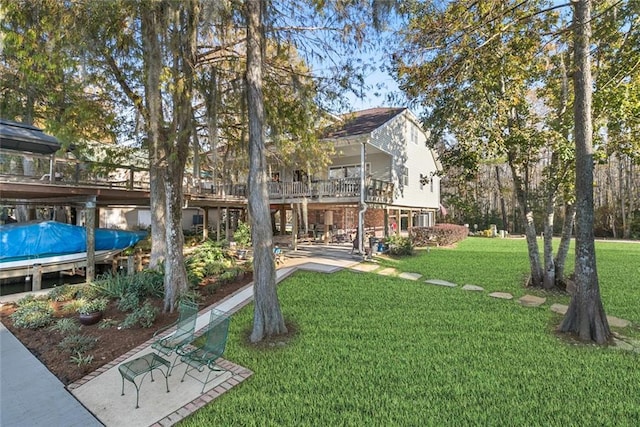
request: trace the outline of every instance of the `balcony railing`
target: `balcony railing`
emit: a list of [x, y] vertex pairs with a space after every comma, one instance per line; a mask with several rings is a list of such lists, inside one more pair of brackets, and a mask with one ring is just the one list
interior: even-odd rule
[[9, 182], [37, 182], [41, 184], [75, 185], [94, 186], [113, 188], [145, 190], [149, 189], [149, 171], [139, 167], [56, 158], [49, 156], [22, 153], [8, 150], [0, 150], [0, 179]]
[[[129, 190], [149, 189], [149, 170], [139, 167], [98, 163], [67, 159], [61, 159], [41, 155], [17, 153], [10, 151], [0, 150], [0, 181], [11, 182], [25, 182], [76, 186], [81, 185], [124, 189]], [[311, 199], [315, 201], [356, 202], [360, 200], [360, 178], [343, 178], [308, 182], [268, 182], [269, 199], [273, 202], [291, 203], [304, 198]], [[196, 194], [214, 199], [246, 199], [248, 195], [247, 186], [243, 184], [216, 184], [202, 180], [195, 185], [190, 177], [185, 177], [185, 185], [183, 189], [185, 194]], [[392, 183], [375, 179], [366, 179], [365, 202], [387, 204], [393, 202], [394, 187]]]
[[[302, 198], [308, 198], [320, 201], [323, 199], [360, 199], [360, 178], [345, 178], [343, 179], [322, 180], [309, 183], [305, 182], [269, 182], [269, 196], [272, 201], [277, 200], [281, 200], [285, 201]], [[374, 179], [368, 179], [366, 187], [365, 200], [370, 203], [391, 203], [393, 200], [393, 183]]]

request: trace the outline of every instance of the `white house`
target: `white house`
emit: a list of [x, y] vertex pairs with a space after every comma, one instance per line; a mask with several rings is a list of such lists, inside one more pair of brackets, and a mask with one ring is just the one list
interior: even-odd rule
[[336, 118], [335, 123], [326, 130], [320, 143], [332, 143], [336, 151], [327, 169], [308, 177], [303, 169], [282, 169], [272, 166], [271, 172], [273, 180], [270, 187], [271, 209], [280, 212], [281, 228], [285, 222], [284, 210], [301, 203], [307, 212], [309, 227], [315, 230], [321, 229], [326, 237], [335, 238], [335, 231], [355, 232], [360, 222], [370, 234], [385, 235], [390, 232], [401, 232], [416, 226], [429, 226], [435, 224], [436, 214], [440, 207], [440, 176], [441, 166], [434, 151], [426, 146], [426, 135], [414, 114], [406, 108], [375, 108], [347, 114]]

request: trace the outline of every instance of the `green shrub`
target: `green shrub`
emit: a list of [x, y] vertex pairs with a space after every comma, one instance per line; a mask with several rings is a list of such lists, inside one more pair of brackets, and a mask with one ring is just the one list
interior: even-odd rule
[[48, 301], [32, 298], [27, 301], [23, 301], [18, 307], [11, 317], [16, 327], [31, 329], [37, 329], [49, 325], [53, 320], [53, 315], [54, 311]]
[[397, 235], [393, 235], [388, 239], [389, 251], [389, 255], [400, 256], [405, 256], [413, 254], [413, 244], [410, 238]]
[[54, 325], [49, 328], [52, 331], [56, 331], [63, 335], [74, 334], [80, 332], [80, 325], [75, 319], [71, 318], [63, 318], [56, 321]]
[[55, 287], [49, 292], [48, 297], [51, 300], [58, 302], [62, 302], [69, 301], [75, 298], [78, 290], [77, 286], [73, 286], [66, 284], [61, 286]]
[[68, 302], [63, 305], [62, 310], [66, 313], [73, 313], [77, 312], [80, 307], [84, 304], [85, 300], [81, 298], [79, 299], [73, 300]]
[[142, 299], [149, 296], [156, 297], [162, 297], [164, 290], [164, 276], [162, 272], [157, 270], [143, 270], [132, 275], [120, 274], [106, 274], [99, 277], [92, 285], [100, 294], [109, 298], [122, 298], [127, 294], [134, 293]]
[[129, 281], [126, 275], [120, 274], [115, 274], [107, 273], [96, 278], [96, 281], [91, 285], [99, 291], [101, 295], [113, 299], [120, 298], [126, 293], [129, 286]]
[[36, 297], [36, 296], [32, 294], [29, 294], [17, 301], [16, 304], [18, 307], [27, 306], [34, 304], [36, 304], [48, 301], [48, 297], [46, 296], [40, 296]]
[[223, 273], [218, 277], [218, 281], [222, 284], [231, 283], [236, 280], [239, 274], [239, 270], [236, 268], [231, 268]]
[[148, 300], [142, 306], [137, 308], [132, 312], [127, 315], [123, 321], [120, 326], [123, 328], [129, 328], [134, 326], [138, 324], [143, 327], [148, 328], [152, 326], [158, 313], [158, 309], [152, 305]]
[[103, 296], [101, 290], [92, 284], [88, 284], [79, 286], [76, 296], [76, 298], [80, 299], [91, 300], [99, 298]]
[[197, 303], [201, 298], [201, 297], [200, 293], [195, 290], [190, 290], [180, 294], [179, 298], [179, 302], [183, 302], [184, 301], [188, 302]]
[[94, 356], [92, 355], [84, 355], [84, 354], [80, 352], [76, 352], [76, 354], [70, 358], [71, 362], [75, 364], [79, 367], [83, 367], [82, 366], [91, 364], [93, 362]]
[[130, 311], [134, 310], [140, 306], [140, 299], [138, 295], [134, 293], [125, 294], [118, 302], [117, 305], [118, 310], [125, 312], [126, 311]]
[[117, 326], [119, 322], [117, 320], [111, 319], [102, 319], [99, 324], [98, 327], [100, 329], [106, 329], [111, 328]]
[[234, 264], [233, 259], [227, 256], [220, 244], [210, 241], [206, 241], [195, 249], [186, 260], [186, 265], [189, 282], [196, 285], [206, 277], [211, 276], [215, 276], [223, 272]]
[[410, 237], [412, 240], [414, 245], [418, 247], [431, 246], [429, 245], [447, 246], [463, 240], [468, 236], [468, 229], [465, 227], [460, 225], [443, 223], [444, 224], [438, 224], [432, 227], [413, 227], [410, 232]]
[[80, 300], [83, 302], [77, 307], [77, 312], [81, 314], [89, 314], [97, 312], [102, 312], [106, 309], [109, 302], [108, 298], [96, 298], [90, 300], [84, 299]]
[[236, 243], [242, 248], [248, 247], [251, 243], [251, 233], [250, 226], [246, 223], [239, 221], [238, 226], [236, 230], [233, 234], [233, 238]]
[[74, 334], [66, 337], [58, 344], [58, 348], [63, 351], [66, 351], [73, 354], [79, 353], [83, 353], [94, 348], [97, 342], [97, 339], [86, 335]]

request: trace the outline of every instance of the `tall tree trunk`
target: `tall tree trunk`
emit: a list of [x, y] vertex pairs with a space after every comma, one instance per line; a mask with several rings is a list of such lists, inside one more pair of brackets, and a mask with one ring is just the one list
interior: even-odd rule
[[267, 185], [264, 133], [264, 108], [262, 86], [263, 59], [262, 52], [264, 39], [263, 16], [264, 1], [246, 0], [245, 7], [247, 26], [247, 68], [246, 72], [249, 125], [249, 198], [248, 203], [252, 232], [254, 255], [254, 321], [250, 341], [259, 342], [266, 337], [286, 333], [287, 331], [281, 311], [276, 288], [275, 264], [272, 249], [272, 238], [270, 222], [270, 214]]
[[589, 48], [590, 40], [591, 0], [577, 0], [573, 2], [574, 8], [574, 25], [575, 65], [574, 80], [575, 100], [574, 104], [576, 159], [576, 193], [577, 199], [575, 267], [576, 290], [573, 294], [566, 314], [560, 326], [560, 331], [576, 333], [582, 341], [593, 341], [599, 344], [607, 342], [610, 337], [610, 330], [604, 309], [600, 298], [593, 231], [594, 217], [593, 192], [593, 160], [591, 107], [592, 85]]
[[544, 289], [552, 289], [556, 283], [555, 273], [556, 275], [555, 261], [553, 255], [553, 233], [554, 221], [555, 203], [556, 199], [555, 194], [556, 190], [548, 189], [545, 211], [544, 233], [543, 240], [544, 263], [543, 286]]
[[172, 33], [173, 40], [171, 45], [174, 62], [173, 86], [175, 139], [173, 144], [167, 144], [167, 173], [165, 182], [166, 200], [166, 228], [167, 256], [165, 264], [164, 289], [165, 287], [164, 311], [172, 312], [180, 295], [188, 289], [188, 282], [183, 253], [184, 241], [182, 226], [183, 180], [187, 157], [193, 132], [192, 123], [193, 112], [191, 107], [194, 84], [194, 72], [196, 60], [197, 26], [199, 14], [199, 0], [187, 0], [179, 3], [172, 3], [175, 23], [180, 30]]
[[556, 285], [560, 286], [563, 284], [565, 275], [564, 276], [565, 263], [569, 250], [576, 212], [576, 208], [574, 203], [566, 203], [565, 206], [563, 226], [559, 245], [554, 263], [555, 265], [555, 277]]
[[627, 177], [626, 181], [627, 183], [626, 190], [625, 194], [628, 199], [629, 208], [627, 209], [628, 214], [623, 236], [626, 240], [631, 238], [631, 226], [633, 223], [635, 211], [636, 193], [635, 183], [639, 181], [634, 179], [634, 165], [632, 159], [629, 159], [628, 166]]
[[496, 164], [495, 168], [496, 174], [496, 178], [499, 194], [500, 200], [501, 212], [503, 224], [503, 229], [511, 232], [509, 225], [509, 223], [506, 206], [506, 202], [504, 196], [503, 187], [500, 175], [500, 166]]
[[513, 161], [509, 161], [512, 171], [515, 192], [520, 209], [521, 218], [525, 231], [525, 235], [527, 243], [531, 277], [530, 281], [527, 285], [535, 287], [541, 287], [543, 283], [543, 275], [538, 247], [536, 230], [533, 215], [528, 202], [528, 198], [525, 190], [523, 180], [516, 169]]
[[166, 156], [163, 148], [166, 144], [166, 132], [164, 132], [160, 83], [160, 77], [162, 70], [162, 60], [158, 30], [161, 28], [157, 2], [143, 2], [141, 6], [141, 22], [143, 50], [143, 61], [145, 73], [145, 79], [146, 125], [149, 149], [150, 175], [150, 203], [151, 225], [151, 247], [150, 268], [158, 268], [164, 260], [166, 255], [165, 202], [165, 175], [160, 166]]

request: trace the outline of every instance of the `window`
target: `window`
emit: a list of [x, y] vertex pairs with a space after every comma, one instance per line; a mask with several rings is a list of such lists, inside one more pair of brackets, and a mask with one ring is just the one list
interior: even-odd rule
[[404, 186], [408, 186], [409, 180], [409, 171], [407, 167], [403, 167], [402, 182]]
[[418, 130], [416, 126], [412, 123], [409, 124], [410, 128], [410, 139], [412, 143], [417, 144], [418, 144]]
[[[361, 174], [361, 169], [360, 165], [346, 165], [344, 166], [337, 166], [329, 168], [329, 179], [354, 178], [360, 178]], [[370, 173], [370, 163], [366, 163], [366, 167], [365, 168], [367, 173]]]
[[433, 176], [430, 180], [430, 190], [433, 194], [434, 190], [434, 180]]

